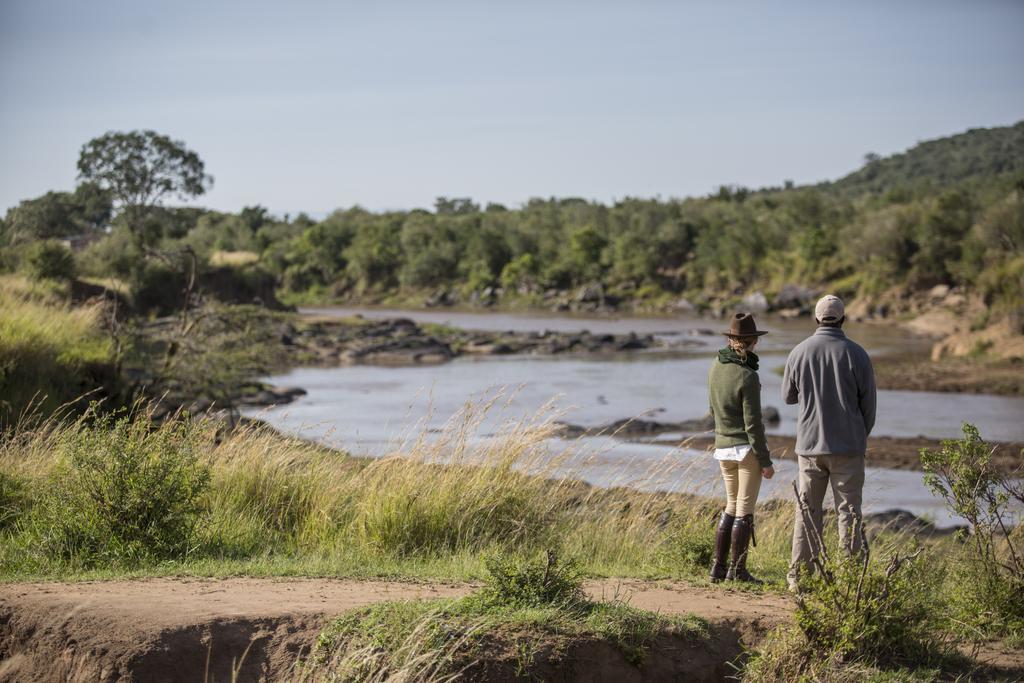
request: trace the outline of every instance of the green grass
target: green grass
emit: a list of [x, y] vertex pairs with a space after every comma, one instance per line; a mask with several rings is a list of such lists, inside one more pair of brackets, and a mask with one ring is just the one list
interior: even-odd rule
[[[511, 651], [528, 643], [527, 651], [540, 651], [542, 642], [551, 649], [572, 641], [595, 640], [611, 643], [634, 665], [641, 665], [655, 639], [665, 635], [699, 641], [708, 637], [707, 622], [694, 616], [663, 615], [631, 607], [621, 603], [595, 603], [569, 608], [558, 606], [528, 607], [509, 607], [488, 605], [474, 595], [465, 598], [386, 602], [351, 612], [337, 619], [322, 633], [318, 643], [318, 654], [324, 661], [337, 660], [338, 651], [357, 651], [365, 647], [397, 654], [412, 638], [423, 637], [422, 650], [442, 653], [446, 640], [464, 639], [458, 648], [467, 660], [486, 643], [486, 656], [492, 658], [500, 655], [495, 650], [504, 647]], [[458, 662], [454, 653], [442, 654]], [[524, 661], [521, 668], [525, 671], [531, 663]]]
[[[485, 555], [557, 547], [564, 556], [578, 558], [589, 576], [704, 579], [717, 504], [694, 496], [642, 493], [627, 489], [599, 489], [571, 480], [524, 475], [522, 470], [549, 471], [572, 454], [550, 454], [545, 443], [555, 426], [546, 418], [511, 422], [497, 439], [481, 442], [472, 436], [487, 406], [474, 406], [434, 442], [417, 441], [379, 461], [358, 459], [253, 426], [224, 435], [212, 424], [192, 423], [188, 437], [201, 445], [198, 465], [210, 472], [187, 549], [157, 558], [54, 552], [54, 544], [42, 542], [58, 536], [64, 521], [47, 511], [69, 495], [66, 486], [102, 466], [72, 457], [84, 451], [102, 453], [111, 471], [130, 474], [111, 482], [110, 496], [131, 494], [130, 481], [145, 481], [147, 458], [129, 456], [115, 429], [94, 429], [87, 421], [58, 420], [16, 432], [0, 442], [0, 472], [8, 489], [20, 492], [5, 508], [4, 530], [0, 531], [0, 580], [90, 578], [95, 576], [181, 574], [221, 576], [238, 574], [475, 579], [483, 575]], [[763, 505], [758, 546], [750, 565], [782, 589], [791, 512], [785, 506]], [[145, 433], [156, 458], [173, 456], [180, 444], [180, 423], [151, 424], [144, 411], [135, 414], [137, 432]]]
[[43, 414], [50, 414], [60, 406], [76, 399], [94, 388], [112, 383], [113, 344], [102, 328], [102, 311], [96, 307], [73, 307], [60, 301], [56, 292], [42, 285], [31, 285], [17, 278], [5, 277], [0, 282], [0, 428], [11, 425], [25, 413], [33, 409]]
[[634, 667], [642, 664], [656, 638], [670, 637], [699, 642], [709, 637], [708, 623], [694, 616], [666, 616], [631, 607], [619, 602], [595, 602], [584, 597], [580, 575], [574, 563], [559, 562], [551, 551], [543, 559], [488, 559], [484, 587], [465, 598], [385, 602], [342, 615], [321, 632], [313, 658], [314, 666], [341, 680], [360, 680], [403, 675], [416, 679], [434, 679], [456, 674], [484, 659], [488, 666], [508, 666], [519, 676], [535, 676], [534, 667], [576, 642], [603, 642], [613, 645]]
[[[503, 642], [510, 648], [590, 637], [616, 643], [627, 657], [638, 657], [653, 634], [675, 629], [685, 635], [689, 622], [645, 615], [620, 604], [594, 606], [580, 599], [553, 602], [547, 590], [533, 591], [544, 568], [523, 568], [508, 558], [534, 557], [550, 548], [572, 568], [569, 586], [580, 578], [609, 576], [683, 580], [705, 586], [719, 501], [695, 496], [594, 488], [573, 480], [545, 477], [574, 454], [549, 452], [553, 421], [543, 417], [509, 422], [493, 440], [474, 438], [489, 406], [469, 405], [437, 439], [412, 441], [385, 459], [362, 460], [253, 425], [225, 433], [212, 423], [171, 420], [157, 425], [141, 410], [117, 426], [91, 416], [23, 426], [0, 439], [0, 581], [105, 579], [156, 576], [311, 576], [488, 582], [491, 587], [468, 599], [413, 607], [380, 607], [359, 617], [414, 624], [413, 615], [387, 610], [427, 610], [441, 614], [455, 633], [514, 634]], [[957, 562], [965, 550], [958, 539], [924, 542], [926, 580], [900, 582], [908, 613], [916, 625], [953, 632], [957, 596], [976, 581]], [[752, 571], [769, 582], [765, 587], [728, 586], [752, 592], [785, 590], [793, 510], [789, 503], [766, 501], [758, 507], [758, 544], [748, 563]], [[760, 659], [765, 671], [808, 671], [806, 641], [771, 641], [775, 658]], [[833, 621], [828, 591], [814, 589], [824, 600], [810, 618], [837, 634], [829, 643], [864, 641], [846, 626], [881, 624], [866, 616], [861, 622]], [[423, 649], [432, 628], [421, 618], [419, 630], [397, 632], [411, 654], [436, 663], [437, 648]], [[373, 649], [351, 619], [338, 627], [364, 659]], [[158, 498], [185, 523], [165, 530], [161, 515], [150, 515], [150, 498]], [[881, 667], [868, 663], [882, 678], [900, 667], [919, 672], [934, 666], [933, 658]], [[905, 547], [909, 539], [892, 533], [874, 539], [875, 546]], [[809, 660], [827, 677], [836, 672], [831, 667], [866, 663]], [[169, 478], [159, 474], [169, 462], [189, 471]], [[826, 544], [835, 547], [834, 520], [826, 518]], [[846, 580], [836, 600], [847, 600], [852, 582]], [[89, 506], [97, 500], [119, 501], [117, 505]], [[161, 543], [149, 549], [146, 539], [155, 534]]]

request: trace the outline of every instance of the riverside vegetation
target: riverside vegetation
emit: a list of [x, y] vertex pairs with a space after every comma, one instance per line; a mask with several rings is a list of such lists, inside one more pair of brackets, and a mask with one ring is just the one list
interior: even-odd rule
[[[72, 192], [53, 191], [10, 208], [0, 222], [0, 273], [19, 274], [76, 302], [100, 299], [116, 303], [116, 314], [105, 314], [104, 327], [124, 333], [115, 355], [132, 351], [130, 321], [156, 316], [186, 314], [206, 300], [276, 309], [299, 303], [364, 303], [522, 307], [580, 311], [721, 312], [733, 306], [806, 316], [816, 296], [827, 290], [847, 298], [850, 317], [906, 320], [927, 312], [918, 330], [951, 338], [935, 347], [935, 356], [961, 356], [938, 364], [897, 357], [879, 368], [900, 387], [1014, 393], [1024, 391], [1020, 362], [1024, 351], [1024, 122], [1009, 127], [977, 130], [924, 143], [885, 159], [870, 154], [862, 168], [835, 182], [754, 190], [726, 186], [709, 196], [675, 200], [624, 199], [610, 206], [577, 198], [532, 199], [519, 208], [475, 204], [469, 199], [438, 198], [434, 209], [375, 213], [353, 206], [316, 221], [305, 215], [276, 217], [257, 205], [234, 214], [164, 205], [168, 197], [200, 197], [212, 183], [198, 154], [152, 131], [107, 134], [84, 145], [79, 161], [80, 185]], [[104, 349], [93, 346], [81, 359], [64, 358], [80, 373], [102, 371], [93, 361]], [[191, 367], [166, 353], [158, 368], [179, 375]], [[253, 367], [261, 360], [235, 343], [239, 366]], [[231, 332], [254, 327], [234, 316]], [[231, 381], [221, 363], [219, 384]]]
[[[418, 439], [379, 461], [356, 459], [252, 425], [233, 428], [183, 416], [155, 423], [144, 408], [118, 415], [87, 414], [19, 426], [0, 446], [0, 571], [6, 580], [99, 578], [126, 575], [299, 575], [486, 580], [484, 593], [461, 601], [379, 606], [339, 620], [320, 642], [325, 666], [392, 671], [409, 666], [447, 676], [469, 661], [481, 637], [513, 647], [524, 642], [508, 632], [555, 638], [601, 637], [638, 662], [659, 637], [700, 638], [699, 622], [672, 620], [581, 600], [577, 588], [580, 575], [667, 578], [703, 582], [710, 556], [715, 503], [700, 497], [593, 488], [570, 479], [546, 477], [572, 454], [552, 454], [544, 443], [556, 427], [548, 415], [510, 422], [492, 439], [472, 438], [488, 405], [469, 405], [436, 440]], [[1020, 527], [1010, 528], [1012, 504], [1024, 503], [1020, 482], [992, 471], [979, 435], [967, 427], [964, 440], [951, 440], [927, 456], [930, 485], [976, 525], [971, 537], [914, 538], [879, 530], [865, 558], [827, 558], [798, 601], [795, 624], [768, 639], [741, 668], [751, 680], [850, 678], [867, 671], [929, 680], [941, 671], [971, 671], [960, 645], [997, 638], [1019, 648], [1024, 632], [1019, 596], [1022, 587]], [[784, 585], [792, 515], [790, 506], [766, 502], [759, 511], [759, 544], [750, 564], [778, 590]]]
[[[1024, 256], [1024, 189], [1020, 161], [1024, 124], [926, 143], [890, 159], [869, 158], [865, 168], [835, 183], [752, 191], [729, 187], [709, 197], [678, 201], [626, 200], [610, 207], [580, 200], [535, 200], [516, 210], [444, 199], [431, 211], [374, 214], [354, 207], [321, 220], [274, 218], [258, 207], [231, 214], [161, 206], [161, 195], [137, 204], [111, 173], [92, 167], [94, 143], [83, 152], [83, 183], [72, 193], [53, 192], [8, 211], [0, 227], [0, 357], [0, 571], [4, 581], [159, 575], [303, 575], [484, 581], [481, 594], [456, 602], [381, 606], [340, 620], [325, 632], [313, 677], [443, 679], [457, 675], [482, 642], [502, 643], [511, 667], [528, 674], [548, 665], [532, 654], [566, 638], [599, 638], [639, 662], [662, 636], [692, 641], [707, 637], [698, 621], [669, 619], [579, 598], [579, 576], [673, 578], [702, 583], [710, 559], [715, 502], [698, 497], [588, 487], [555, 470], [574, 461], [572, 449], [551, 454], [547, 440], [562, 429], [548, 413], [510, 422], [493, 438], [472, 436], [489, 405], [469, 405], [442, 435], [415, 439], [381, 460], [363, 460], [277, 434], [257, 424], [207, 419], [148, 403], [169, 392], [230, 407], [240, 384], [296, 359], [280, 343], [281, 301], [468, 302], [589, 309], [616, 306], [647, 310], [679, 308], [682, 298], [713, 311], [760, 287], [769, 307], [800, 311], [821, 287], [855, 297], [866, 315], [899, 315], [930, 299], [934, 286], [952, 288], [941, 304], [959, 311], [978, 329], [995, 324], [1019, 337]], [[996, 639], [1019, 649], [1024, 641], [1021, 528], [1010, 509], [1023, 501], [1019, 481], [993, 465], [981, 436], [967, 428], [964, 437], [923, 455], [931, 488], [974, 527], [969, 537], [915, 538], [881, 529], [864, 558], [830, 557], [799, 599], [794, 624], [766, 640], [736, 667], [750, 680], [928, 679], [972, 671], [966, 645]], [[792, 519], [791, 506], [768, 502], [759, 507], [758, 547], [749, 564], [776, 589], [784, 584]], [[181, 148], [171, 153], [191, 170], [171, 189], [192, 197], [210, 185], [198, 157]], [[126, 137], [147, 154], [166, 153], [168, 140], [149, 132]]]
[[[438, 198], [434, 209], [373, 213], [354, 206], [317, 221], [307, 216], [276, 218], [257, 205], [235, 214], [161, 205], [164, 195], [199, 196], [212, 183], [196, 154], [154, 132], [106, 135], [85, 145], [79, 164], [83, 183], [73, 192], [52, 192], [10, 209], [0, 225], [1, 267], [64, 277], [115, 278], [130, 288], [138, 309], [176, 309], [180, 297], [171, 283], [189, 278], [195, 256], [199, 276], [228, 299], [274, 303], [274, 291], [287, 302], [471, 303], [575, 308], [624, 306], [640, 310], [677, 310], [682, 296], [699, 308], [717, 309], [738, 301], [744, 293], [764, 291], [751, 305], [801, 311], [822, 288], [862, 301], [862, 314], [894, 315], [909, 311], [922, 294], [939, 285], [965, 293], [984, 304], [972, 310], [973, 326], [1009, 315], [1019, 334], [1024, 259], [1024, 121], [1011, 127], [975, 130], [922, 144], [886, 159], [869, 154], [862, 169], [831, 183], [759, 189], [724, 187], [707, 197], [678, 200], [625, 199], [610, 206], [575, 198], [532, 199], [514, 210], [493, 204], [482, 207], [468, 199]], [[133, 146], [139, 153], [102, 169], [95, 164], [101, 150], [116, 143]], [[137, 187], [137, 164], [152, 160], [166, 182]], [[57, 240], [87, 246], [70, 256]], [[166, 167], [185, 169], [167, 176]]]

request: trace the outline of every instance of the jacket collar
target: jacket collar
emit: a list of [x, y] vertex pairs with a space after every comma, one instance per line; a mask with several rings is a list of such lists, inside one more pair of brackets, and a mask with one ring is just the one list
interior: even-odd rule
[[846, 336], [841, 328], [823, 326], [819, 326], [816, 330], [814, 334], [815, 335], [827, 336], [837, 338], [845, 338]]
[[731, 348], [727, 347], [719, 350], [718, 355], [718, 361], [723, 364], [733, 363], [744, 366], [756, 371], [758, 369], [759, 359], [757, 355], [751, 351], [747, 352], [745, 361]]

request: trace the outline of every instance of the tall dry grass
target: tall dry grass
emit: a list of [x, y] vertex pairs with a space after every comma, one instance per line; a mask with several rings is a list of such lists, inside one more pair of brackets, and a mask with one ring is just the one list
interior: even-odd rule
[[[607, 575], [703, 577], [708, 568], [718, 501], [700, 496], [641, 491], [623, 486], [599, 487], [580, 483], [584, 472], [596, 462], [607, 468], [602, 452], [587, 452], [582, 443], [553, 440], [559, 429], [555, 410], [501, 421], [497, 431], [483, 437], [483, 424], [503, 409], [499, 397], [467, 404], [438, 435], [424, 430], [380, 459], [358, 459], [251, 424], [224, 434], [214, 422], [193, 425], [209, 448], [201, 457], [210, 478], [191, 551], [172, 566], [204, 573], [426, 574], [466, 578], [481, 574], [485, 557], [493, 553], [522, 554], [549, 547], [578, 560], [589, 574]], [[15, 432], [0, 445], [0, 473], [23, 491], [0, 539], [9, 548], [32, 548], [44, 501], [62, 495], [61, 482], [53, 473], [75, 467], [68, 455], [90, 432], [86, 422], [55, 419], [43, 425]], [[766, 506], [759, 529], [759, 546], [751, 558], [752, 566], [781, 581], [788, 553], [790, 509]], [[8, 551], [0, 561], [0, 570], [10, 575], [59, 575], [104, 567], [56, 558]], [[609, 482], [665, 481], [674, 477], [700, 477], [677, 455], [652, 464], [644, 474], [610, 475]], [[177, 429], [175, 422], [153, 425], [145, 410], [133, 417], [154, 432]], [[153, 438], [167, 449], [173, 447], [169, 439]], [[147, 571], [169, 571], [167, 564]]]

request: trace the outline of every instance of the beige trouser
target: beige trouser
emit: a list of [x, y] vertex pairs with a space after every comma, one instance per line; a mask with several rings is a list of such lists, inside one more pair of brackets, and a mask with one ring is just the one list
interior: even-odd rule
[[735, 461], [723, 460], [719, 461], [727, 497], [726, 513], [738, 517], [753, 513], [762, 480], [762, 473], [761, 468], [753, 451], [749, 451], [742, 461]]
[[[860, 552], [861, 544], [859, 524], [865, 475], [865, 459], [863, 455], [821, 455], [817, 456], [799, 456], [798, 492], [806, 507], [804, 511], [797, 504], [789, 577], [794, 580], [801, 570], [812, 570], [811, 561], [819, 552], [816, 540], [822, 538], [823, 514], [823, 503], [827, 488], [831, 486], [838, 519], [840, 542], [843, 548], [852, 553]], [[808, 521], [813, 525], [813, 532], [808, 527]]]

